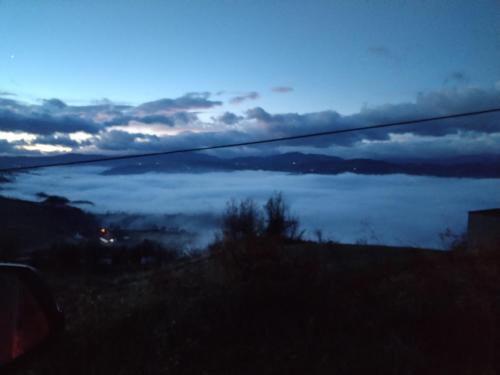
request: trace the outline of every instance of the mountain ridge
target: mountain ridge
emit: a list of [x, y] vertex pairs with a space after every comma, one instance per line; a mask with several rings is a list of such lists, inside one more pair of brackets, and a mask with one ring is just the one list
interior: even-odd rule
[[[106, 175], [129, 174], [140, 174], [150, 172], [181, 172], [190, 173], [214, 171], [231, 171], [252, 170], [275, 171], [302, 174], [306, 173], [327, 174], [351, 173], [376, 175], [395, 174], [424, 175], [428, 176], [447, 177], [500, 178], [500, 156], [492, 155], [475, 155], [451, 157], [446, 159], [415, 159], [407, 161], [399, 160], [386, 160], [366, 158], [345, 159], [340, 157], [321, 154], [309, 154], [297, 152], [286, 153], [262, 156], [244, 156], [225, 158], [201, 153], [173, 154], [158, 156], [151, 158], [143, 158], [92, 163], [96, 165], [109, 167], [102, 173]], [[0, 168], [21, 167], [27, 167], [39, 164], [90, 160], [105, 157], [102, 155], [65, 154], [56, 156], [28, 157], [0, 157]]]

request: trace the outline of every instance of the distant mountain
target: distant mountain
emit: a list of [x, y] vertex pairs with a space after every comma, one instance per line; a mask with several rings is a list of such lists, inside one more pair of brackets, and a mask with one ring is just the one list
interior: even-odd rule
[[4, 168], [25, 167], [41, 164], [47, 164], [85, 160], [88, 160], [98, 158], [103, 156], [101, 155], [92, 155], [88, 154], [84, 155], [80, 154], [73, 154], [69, 153], [65, 154], [53, 156], [0, 156], [0, 169]]
[[112, 167], [103, 174], [137, 174], [149, 172], [192, 172], [215, 171], [256, 170], [286, 172], [302, 174], [306, 173], [325, 174], [355, 173], [376, 175], [395, 174], [423, 175], [445, 177], [455, 177], [496, 178], [500, 177], [500, 159], [490, 159], [466, 162], [458, 160], [455, 164], [449, 160], [445, 163], [431, 161], [419, 162], [399, 162], [368, 159], [343, 159], [338, 157], [316, 154], [286, 153], [277, 155], [265, 156], [241, 157], [226, 159], [201, 154], [181, 155], [171, 155], [149, 160], [136, 161], [132, 163]]
[[[296, 152], [265, 156], [222, 158], [201, 153], [174, 154], [159, 156], [152, 158], [143, 158], [97, 163], [108, 168], [103, 174], [109, 175], [120, 174], [138, 174], [150, 172], [194, 172], [250, 170], [277, 171], [294, 173], [337, 174], [343, 173], [372, 174], [403, 174], [454, 177], [500, 178], [500, 157], [495, 155], [478, 155], [451, 157], [446, 159], [432, 160], [377, 160], [364, 158], [360, 159], [344, 159], [332, 156], [317, 154], [306, 154]], [[60, 156], [44, 157], [0, 157], [0, 168], [15, 166], [27, 166], [44, 163], [52, 163], [85, 160], [102, 157], [98, 155], [88, 155], [69, 154]]]

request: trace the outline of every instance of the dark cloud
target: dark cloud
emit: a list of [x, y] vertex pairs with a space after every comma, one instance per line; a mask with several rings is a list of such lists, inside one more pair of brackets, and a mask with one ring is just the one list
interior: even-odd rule
[[195, 122], [198, 118], [195, 113], [185, 112], [177, 112], [169, 116], [163, 115], [149, 115], [141, 117], [133, 117], [132, 120], [143, 123], [148, 124], [154, 124], [156, 123], [170, 126], [172, 127], [176, 125], [185, 125], [189, 123]]
[[[467, 156], [472, 155], [500, 155], [500, 133], [485, 134], [481, 133], [472, 132], [467, 134], [451, 134], [440, 137], [433, 137], [411, 136], [403, 141], [391, 140], [384, 142], [365, 143], [356, 145], [355, 152], [360, 157], [364, 157], [381, 159], [385, 160], [412, 159], [444, 159], [463, 155]], [[342, 152], [337, 152], [337, 156], [352, 157], [352, 147], [344, 149]]]
[[271, 115], [262, 108], [260, 107], [256, 107], [252, 109], [249, 109], [246, 113], [248, 119], [253, 119], [263, 121], [269, 121], [272, 119], [272, 115]]
[[[222, 104], [221, 102], [208, 100], [209, 93], [190, 93], [176, 99], [162, 99], [157, 101], [145, 103], [136, 107], [120, 104], [116, 104], [108, 100], [101, 101], [95, 104], [79, 106], [69, 105], [57, 98], [42, 100], [40, 105], [36, 104], [28, 104], [8, 98], [0, 98], [0, 131], [25, 132], [41, 135], [49, 135], [55, 133], [71, 133], [79, 131], [95, 134], [109, 126], [120, 125], [126, 125], [132, 121], [140, 122], [146, 124], [161, 124], [169, 126], [182, 125], [198, 121], [196, 113], [188, 112], [188, 110], [207, 108]], [[170, 114], [164, 114], [165, 110]]]
[[[325, 111], [301, 114], [297, 113], [272, 114], [259, 107], [248, 110], [243, 118], [229, 111], [214, 119], [223, 123], [240, 124], [239, 130], [211, 132], [183, 132], [174, 136], [154, 136], [121, 132], [103, 132], [94, 146], [102, 150], [149, 152], [243, 142], [266, 138], [282, 137], [350, 128], [449, 114], [495, 107], [500, 105], [500, 90], [491, 90], [469, 89], [465, 90], [445, 90], [418, 95], [414, 102], [363, 109], [358, 113], [345, 117], [334, 111]], [[490, 152], [496, 148], [500, 151], [500, 114], [490, 114], [485, 116], [465, 118], [408, 126], [349, 133], [339, 135], [302, 139], [269, 145], [245, 147], [235, 150], [240, 153], [257, 152], [278, 152], [287, 148], [293, 148], [297, 151], [317, 152], [342, 153], [343, 157], [394, 155], [390, 150], [396, 150], [402, 155], [413, 155], [419, 152], [423, 155], [440, 155], [454, 151], [471, 153], [486, 150]]]
[[176, 99], [168, 99], [166, 98], [144, 103], [138, 106], [136, 110], [152, 113], [165, 111], [170, 112], [184, 111], [202, 109], [207, 109], [222, 105], [222, 101], [215, 101], [209, 100], [210, 93], [206, 92], [199, 93], [189, 93]]
[[145, 124], [160, 124], [168, 126], [173, 127], [177, 125], [184, 125], [196, 122], [198, 119], [196, 113], [188, 112], [177, 112], [170, 115], [156, 114], [147, 115], [143, 116], [129, 115], [119, 115], [114, 117], [110, 120], [105, 123], [108, 126], [127, 125], [132, 121]]
[[[271, 114], [259, 107], [246, 111], [247, 119], [257, 121], [261, 126], [261, 133], [267, 133], [267, 137], [283, 137], [294, 136], [303, 134], [320, 132], [348, 127], [349, 125], [341, 115], [334, 111], [326, 111], [302, 114], [295, 113], [275, 114]], [[313, 144], [317, 147], [326, 147], [335, 144], [351, 144], [360, 139], [359, 135], [354, 133], [335, 137], [324, 137], [312, 138], [290, 141], [295, 145]]]
[[177, 112], [170, 117], [174, 120], [174, 125], [184, 125], [191, 124], [197, 121], [198, 121], [198, 117], [196, 113], [190, 112]]
[[[257, 121], [268, 137], [281, 137], [343, 129], [353, 128], [377, 124], [446, 115], [456, 113], [499, 107], [500, 103], [500, 90], [494, 90], [467, 89], [468, 90], [446, 90], [418, 95], [415, 102], [392, 105], [386, 105], [370, 109], [364, 108], [359, 113], [347, 116], [342, 116], [336, 112], [329, 111], [301, 114], [294, 113], [276, 114], [271, 114], [259, 107], [247, 111], [246, 116], [247, 120]], [[413, 135], [439, 137], [451, 134], [461, 134], [465, 138], [465, 133], [470, 132], [490, 134], [500, 132], [500, 114], [489, 114], [478, 117], [468, 117], [400, 127], [389, 128], [331, 136], [305, 139], [293, 141], [294, 145], [311, 145], [315, 147], [326, 147], [334, 145], [352, 146], [363, 140], [374, 141], [385, 141], [390, 139], [390, 134], [412, 133]]]
[[378, 57], [379, 58], [391, 60], [398, 60], [398, 57], [394, 54], [392, 50], [385, 46], [380, 45], [378, 46], [372, 46], [368, 48], [368, 52], [374, 56]]
[[161, 137], [144, 134], [132, 134], [122, 131], [114, 131], [104, 132], [94, 144], [101, 150], [108, 150], [126, 152], [153, 152], [178, 149], [195, 148], [209, 146], [216, 144], [224, 144], [242, 142], [250, 140], [253, 135], [239, 131], [209, 132], [198, 133], [187, 131], [181, 133], [175, 136], [165, 136]]
[[131, 120], [144, 123], [147, 124], [152, 124], [157, 123], [170, 126], [174, 126], [175, 122], [172, 116], [156, 115], [147, 115], [149, 116], [139, 117], [132, 117]]
[[260, 96], [258, 92], [252, 91], [254, 92], [249, 92], [242, 95], [236, 96], [232, 98], [231, 98], [229, 102], [232, 104], [239, 104], [245, 101], [250, 100], [255, 100], [259, 98]]
[[0, 111], [4, 110], [23, 111], [26, 107], [15, 100], [6, 98], [0, 98]]
[[160, 115], [132, 116], [134, 115], [119, 115], [114, 117], [110, 120], [106, 121], [106, 126], [118, 126], [127, 125], [133, 121], [142, 123], [147, 124], [159, 124], [166, 125], [171, 127], [175, 125], [174, 117], [158, 114]]
[[43, 100], [43, 106], [45, 107], [61, 110], [67, 107], [66, 103], [65, 103], [61, 100], [56, 98], [52, 98], [54, 99]]
[[78, 142], [72, 139], [66, 134], [51, 134], [49, 135], [41, 135], [36, 137], [32, 143], [37, 144], [60, 146], [69, 147], [75, 149], [85, 145], [89, 145], [90, 141], [89, 140]]
[[0, 108], [0, 130], [3, 131], [25, 132], [35, 134], [40, 134], [45, 135], [57, 132], [65, 133], [69, 133], [81, 131], [93, 134], [97, 133], [101, 128], [99, 125], [91, 121], [82, 119], [74, 116], [55, 116], [45, 113], [20, 114], [14, 111], [6, 110]]
[[245, 118], [243, 116], [239, 116], [231, 112], [226, 112], [220, 116], [215, 119], [227, 125], [233, 125]]
[[123, 131], [113, 130], [111, 131], [105, 132], [96, 138], [94, 145], [103, 150], [117, 151], [132, 150], [143, 149], [139, 146], [146, 146], [159, 142], [159, 137], [151, 135], [141, 134], [133, 134]]
[[463, 71], [455, 71], [448, 75], [443, 82], [443, 85], [460, 85], [465, 84], [469, 82], [469, 78], [468, 74]]
[[[382, 106], [372, 109], [364, 109], [359, 113], [349, 118], [359, 124], [381, 123], [447, 115], [456, 113], [474, 111], [500, 107], [500, 90], [469, 89], [463, 90], [452, 89], [418, 94], [416, 102]], [[430, 123], [387, 129], [384, 133], [410, 133], [428, 136], [442, 136], [462, 132], [473, 131], [483, 133], [494, 133], [500, 131], [500, 116], [497, 112], [479, 117], [467, 117], [450, 120], [443, 120]]]
[[13, 143], [9, 142], [8, 142], [5, 140], [0, 139], [0, 155], [3, 154], [10, 154], [14, 152], [16, 150]]
[[100, 99], [94, 100], [92, 101], [93, 105], [102, 106], [102, 105], [113, 106], [117, 104], [111, 100], [107, 98], [102, 98]]
[[[73, 106], [69, 106], [60, 112], [66, 113], [70, 113], [79, 116], [83, 118], [93, 119], [98, 118], [112, 118], [121, 116], [128, 115], [134, 110], [134, 107], [128, 105], [108, 104], [95, 104], [91, 105]], [[103, 124], [107, 121], [104, 120], [98, 120]]]
[[0, 96], [15, 96], [17, 95], [11, 92], [5, 91], [4, 91], [0, 90]]
[[40, 105], [36, 104], [29, 104], [18, 101], [12, 99], [0, 98], [0, 130], [9, 131], [27, 132], [32, 134], [47, 135], [54, 133], [71, 133], [79, 131], [95, 134], [108, 125], [107, 119], [123, 115], [125, 111], [130, 110], [130, 106], [120, 106], [112, 104], [106, 104], [82, 106], [71, 106], [56, 98], [46, 100], [42, 100]]
[[286, 93], [290, 92], [294, 90], [292, 87], [284, 86], [278, 86], [271, 88], [271, 92], [272, 91], [276, 93]]
[[29, 145], [25, 140], [7, 141], [0, 138], [0, 155], [4, 156], [21, 155], [26, 155], [33, 156], [40, 155], [40, 151], [28, 150], [24, 149], [23, 147]]
[[[212, 123], [200, 120], [196, 112], [184, 111], [160, 112], [158, 108], [174, 108], [173, 102], [177, 101], [175, 108], [185, 108], [188, 101], [208, 101], [208, 94], [187, 94], [182, 100], [174, 99], [167, 103], [134, 107], [117, 105], [110, 102], [80, 107], [68, 105], [57, 99], [46, 100], [40, 105], [27, 105], [11, 99], [0, 98], [0, 131], [22, 131], [39, 135], [33, 143], [51, 144], [71, 147], [76, 151], [83, 146], [89, 146], [102, 151], [151, 151], [208, 146], [229, 143], [238, 143], [260, 139], [291, 136], [415, 119], [500, 107], [500, 89], [453, 88], [418, 94], [414, 102], [385, 105], [371, 108], [365, 107], [355, 114], [344, 116], [332, 110], [309, 113], [271, 113], [260, 107], [249, 109], [243, 117], [229, 111], [212, 118]], [[453, 138], [453, 147], [463, 144], [485, 145], [488, 141], [500, 150], [497, 134], [500, 134], [500, 113], [414, 125], [295, 140], [272, 145], [238, 148], [236, 152], [246, 152], [250, 150], [271, 150], [279, 151], [289, 146], [310, 151], [319, 148], [326, 152], [339, 147], [353, 153], [362, 150], [383, 154], [382, 150], [398, 144], [401, 150], [405, 143], [397, 144], [398, 139], [412, 137], [413, 149], [425, 146], [414, 139], [433, 139], [434, 150], [440, 147], [447, 150], [446, 141]], [[162, 124], [170, 127], [187, 125], [185, 129], [199, 129], [204, 131], [185, 131], [176, 135], [162, 136], [143, 134], [132, 134], [126, 131], [108, 130], [113, 125], [127, 126], [132, 121], [144, 124]], [[82, 143], [75, 142], [67, 134], [77, 131], [83, 131], [94, 135], [89, 141]], [[228, 130], [220, 124], [239, 125]]]

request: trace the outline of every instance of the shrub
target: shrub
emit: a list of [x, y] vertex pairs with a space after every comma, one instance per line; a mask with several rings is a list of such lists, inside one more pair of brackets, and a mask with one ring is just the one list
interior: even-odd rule
[[274, 269], [283, 259], [283, 244], [289, 240], [297, 240], [301, 238], [303, 232], [299, 232], [299, 223], [297, 219], [290, 216], [288, 207], [281, 193], [276, 193], [271, 196], [263, 207], [259, 208], [252, 199], [246, 199], [238, 203], [234, 200], [229, 201], [222, 217], [221, 226], [221, 232], [217, 237], [214, 244], [209, 248], [213, 255], [219, 256], [223, 263], [226, 271], [232, 274], [236, 273], [245, 275], [259, 273], [264, 270]]
[[300, 240], [303, 234], [304, 233], [299, 231], [299, 222], [297, 218], [291, 216], [289, 212], [289, 208], [284, 199], [282, 193], [279, 192], [272, 195], [268, 200], [264, 207], [266, 218], [266, 225], [265, 232], [267, 236], [277, 237], [283, 239]]
[[235, 200], [231, 200], [227, 205], [226, 210], [223, 215], [222, 222], [222, 232], [224, 240], [228, 240], [232, 241], [237, 240], [242, 240], [261, 235], [263, 228], [263, 219], [261, 213], [252, 199], [247, 199], [242, 201], [238, 204]]
[[443, 248], [447, 250], [461, 251], [465, 251], [467, 248], [467, 237], [465, 233], [460, 234], [453, 231], [449, 228], [446, 228], [443, 232], [439, 233], [439, 237], [443, 245]]

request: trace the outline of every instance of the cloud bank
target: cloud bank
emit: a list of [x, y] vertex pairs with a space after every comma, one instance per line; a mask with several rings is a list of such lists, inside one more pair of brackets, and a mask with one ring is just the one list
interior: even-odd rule
[[[0, 98], [0, 137], [3, 141], [0, 152], [5, 155], [37, 150], [37, 145], [58, 146], [73, 152], [141, 152], [209, 146], [218, 144], [237, 143], [266, 138], [283, 137], [379, 124], [500, 107], [500, 87], [486, 89], [453, 87], [419, 94], [410, 102], [363, 108], [356, 114], [342, 115], [334, 110], [329, 110], [307, 113], [272, 113], [258, 106], [239, 113], [228, 112], [221, 101], [211, 99], [211, 94], [206, 92], [190, 93], [174, 99], [166, 98], [148, 102], [135, 106], [105, 100], [84, 106], [69, 105], [60, 99], [54, 98], [31, 104], [8, 98]], [[441, 157], [447, 153], [500, 153], [500, 114], [490, 114], [481, 116], [439, 121], [423, 124], [350, 133], [334, 136], [304, 139], [263, 146], [247, 147], [238, 151], [248, 153], [279, 152], [287, 148], [298, 151], [317, 152], [355, 157], [390, 156], [396, 150], [405, 156]], [[228, 103], [237, 103], [258, 98], [258, 93], [252, 92], [230, 99]], [[460, 72], [455, 72], [449, 79], [459, 82], [468, 78]], [[20, 134], [27, 134], [21, 143], [18, 138]], [[286, 92], [289, 88], [281, 87], [278, 92]], [[209, 117], [200, 114], [211, 113]]]

